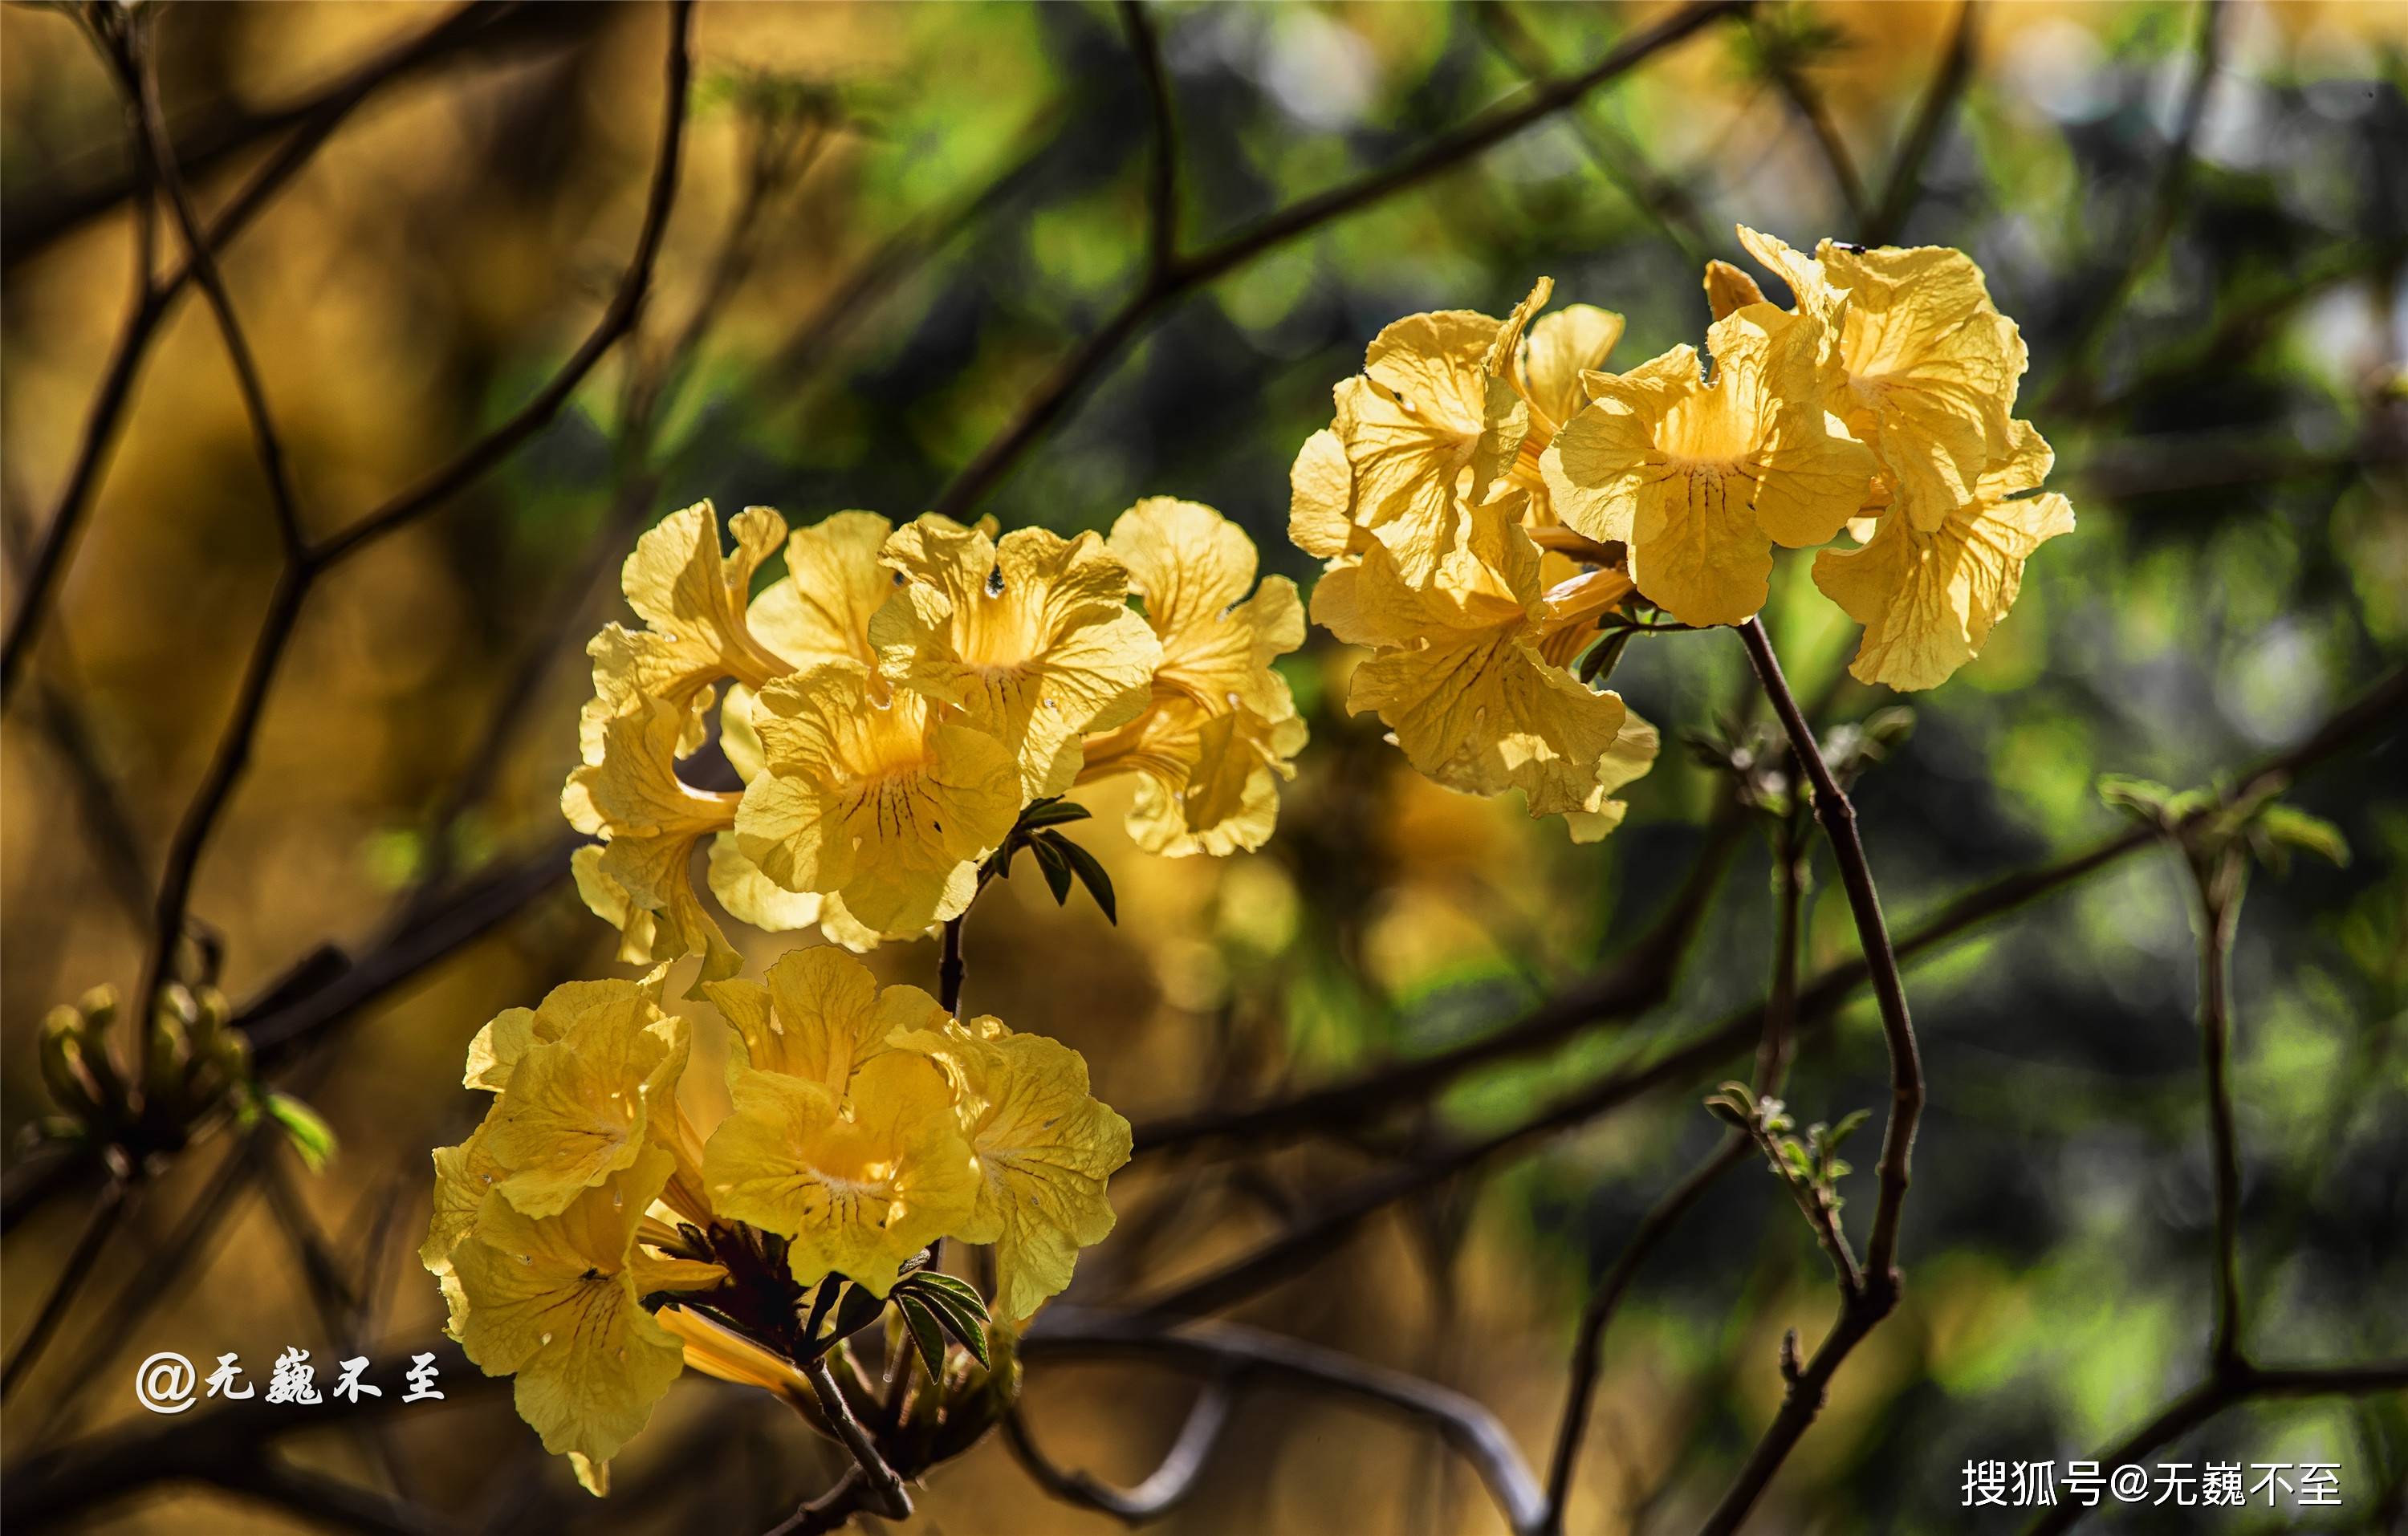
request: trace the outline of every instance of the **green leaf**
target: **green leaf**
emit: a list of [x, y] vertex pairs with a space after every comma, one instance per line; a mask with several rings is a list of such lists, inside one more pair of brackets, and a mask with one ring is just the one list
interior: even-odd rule
[[894, 1298], [932, 1381], [942, 1382], [945, 1350], [944, 1334], [932, 1309], [915, 1293], [898, 1291]]
[[911, 1283], [914, 1287], [938, 1289], [948, 1293], [974, 1311], [975, 1315], [982, 1320], [989, 1314], [986, 1301], [974, 1285], [960, 1278], [939, 1270], [926, 1270], [913, 1277]]
[[862, 1330], [876, 1321], [884, 1310], [885, 1302], [857, 1284], [846, 1286], [842, 1300], [837, 1309], [833, 1333], [825, 1342], [829, 1346]]
[[1624, 654], [1634, 631], [1627, 626], [1608, 632], [1582, 659], [1578, 671], [1579, 681], [1593, 686], [1608, 679]]
[[1835, 1151], [1869, 1119], [1870, 1111], [1860, 1109], [1846, 1115], [1827, 1133], [1822, 1143], [1827, 1151]]
[[1049, 887], [1058, 906], [1066, 905], [1072, 886], [1073, 873], [1069, 860], [1061, 849], [1067, 845], [1063, 840], [1048, 836], [1036, 839], [1030, 844]]
[[821, 1325], [835, 1303], [845, 1283], [840, 1275], [830, 1273], [823, 1282], [816, 1292], [804, 1331], [805, 1339], [816, 1341]]
[[331, 1127], [314, 1110], [298, 1098], [281, 1092], [269, 1092], [265, 1098], [264, 1110], [283, 1129], [310, 1172], [322, 1171], [337, 1151], [337, 1141]]
[[1104, 868], [1089, 851], [1057, 834], [1049, 833], [1042, 836], [1055, 843], [1069, 861], [1072, 870], [1111, 924], [1117, 925], [1116, 902], [1111, 880]]
[[928, 1307], [945, 1330], [964, 1344], [984, 1366], [990, 1363], [985, 1335], [986, 1307], [971, 1289], [967, 1298], [953, 1290], [926, 1286], [913, 1286], [910, 1293], [915, 1303]]
[[1065, 798], [1057, 797], [1037, 802], [1022, 814], [1017, 825], [1021, 829], [1030, 831], [1048, 826], [1071, 823], [1091, 818], [1092, 813], [1086, 807]]
[[2267, 806], [2257, 817], [2256, 826], [2275, 843], [2317, 854], [2339, 868], [2348, 866], [2352, 854], [2343, 832], [2330, 822], [2288, 806], [2275, 804]]

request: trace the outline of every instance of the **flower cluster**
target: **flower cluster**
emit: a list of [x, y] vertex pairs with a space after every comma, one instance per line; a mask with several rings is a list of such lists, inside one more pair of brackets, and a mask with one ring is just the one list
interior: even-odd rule
[[[1105, 1182], [1130, 1156], [1128, 1123], [1089, 1094], [1085, 1063], [1074, 1050], [986, 1018], [958, 1021], [915, 986], [881, 987], [858, 959], [826, 946], [796, 951], [767, 969], [765, 983], [722, 979], [708, 990], [735, 1034], [726, 1075], [734, 1109], [706, 1135], [688, 1119], [677, 1093], [690, 1055], [690, 1025], [661, 1007], [666, 965], [637, 980], [570, 983], [487, 1024], [468, 1049], [464, 1084], [495, 1096], [480, 1126], [464, 1143], [436, 1151], [435, 1213], [420, 1256], [446, 1294], [453, 1336], [486, 1372], [513, 1375], [519, 1412], [597, 1493], [609, 1457], [638, 1431], [684, 1365], [767, 1388], [813, 1415], [821, 1411], [799, 1368], [841, 1341], [802, 1321], [814, 1286], [830, 1299], [847, 1283], [872, 1299], [861, 1325], [914, 1283], [927, 1292], [906, 1313], [946, 1318], [986, 1364], [985, 1307], [963, 1283], [921, 1270], [921, 1255], [942, 1239], [994, 1245], [996, 1313], [1018, 1321], [1068, 1284], [1078, 1249], [1102, 1240], [1114, 1223]], [[932, 1361], [937, 1401], [980, 1397], [982, 1371], [946, 1379]]]
[[1292, 470], [1291, 538], [1330, 566], [1313, 595], [1313, 619], [1374, 655], [1355, 674], [1349, 709], [1377, 711], [1415, 767], [1441, 783], [1477, 794], [1522, 789], [1533, 815], [1565, 814], [1576, 838], [1598, 836], [1619, 818], [1611, 792], [1646, 769], [1656, 738], [1612, 695], [1589, 686], [1639, 629], [1742, 624], [1765, 606], [1775, 546], [1801, 549], [1854, 538], [1816, 555], [1814, 583], [1866, 628], [1854, 675], [1904, 690], [1936, 686], [1974, 655], [2017, 596], [2025, 562], [2039, 544], [2073, 525], [2065, 497], [2036, 493], [2053, 458], [2036, 429], [2012, 416], [2026, 350], [1970, 259], [1953, 249], [1865, 250], [1823, 241], [1812, 257], [1744, 227], [1740, 240], [1797, 295], [1787, 310], [1770, 304], [1748, 274], [1717, 261], [1707, 271], [1712, 378], [1686, 344], [1621, 373], [1602, 367], [1623, 329], [1619, 316], [1581, 305], [1545, 314], [1547, 279], [1504, 321], [1460, 310], [1413, 315], [1386, 327], [1369, 348], [1364, 373], [1338, 385], [1334, 424], [1307, 440]]
[[[732, 553], [707, 502], [670, 516], [638, 540], [622, 584], [643, 626], [609, 625], [591, 643], [595, 692], [581, 719], [582, 762], [563, 792], [568, 820], [605, 841], [579, 854], [576, 878], [588, 905], [624, 931], [623, 958], [641, 965], [699, 953], [704, 983], [733, 977], [741, 964], [690, 882], [692, 854], [708, 841], [708, 883], [726, 912], [770, 932], [811, 926], [856, 950], [922, 932], [964, 912], [982, 868], [1030, 805], [1112, 775], [1138, 779], [1127, 831], [1147, 851], [1171, 855], [1254, 849], [1267, 840], [1305, 729], [1272, 659], [1302, 643], [1303, 610], [1291, 581], [1255, 579], [1255, 553], [1244, 534], [1209, 507], [1154, 497], [1122, 514], [1108, 538], [1023, 529], [1002, 537], [930, 514], [897, 529], [873, 513], [845, 512], [791, 533], [775, 512], [752, 508], [732, 520]], [[692, 788], [677, 768], [708, 737], [710, 709], [723, 684], [719, 739], [745, 786], [738, 792]], [[783, 542], [787, 572], [752, 597], [753, 577]]]

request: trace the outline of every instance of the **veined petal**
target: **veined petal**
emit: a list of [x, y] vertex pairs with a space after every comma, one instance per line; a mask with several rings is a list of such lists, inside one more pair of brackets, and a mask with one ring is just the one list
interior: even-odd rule
[[875, 666], [877, 658], [868, 638], [869, 620], [893, 593], [892, 574], [881, 564], [881, 552], [894, 526], [885, 517], [864, 511], [844, 511], [794, 531], [786, 541], [787, 574], [763, 590], [749, 607], [749, 623], [753, 633], [796, 671], [829, 660], [849, 660]]

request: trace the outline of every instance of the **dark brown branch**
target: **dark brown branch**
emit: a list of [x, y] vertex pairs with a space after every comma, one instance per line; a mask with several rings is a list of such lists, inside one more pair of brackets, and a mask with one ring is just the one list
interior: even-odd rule
[[1853, 229], [1862, 231], [1868, 224], [1868, 198], [1863, 179], [1824, 99], [1784, 48], [1776, 45], [1766, 49], [1767, 70], [1798, 118], [1808, 128], [1829, 174], [1843, 214]]
[[1505, 1428], [1479, 1402], [1446, 1387], [1274, 1333], [1230, 1324], [1195, 1324], [1168, 1332], [1138, 1314], [1095, 1312], [1058, 1303], [1041, 1313], [1021, 1342], [1023, 1360], [1120, 1357], [1157, 1361], [1238, 1385], [1262, 1378], [1356, 1400], [1435, 1428], [1450, 1447], [1471, 1462], [1512, 1530], [1523, 1536], [1538, 1531], [1545, 1515], [1545, 1499]]
[[2130, 294], [2161, 253], [2175, 226], [2194, 168], [2194, 145], [2204, 117], [2208, 95], [2220, 66], [2222, 33], [2222, 0], [2200, 0], [2195, 65], [2172, 138], [2168, 143], [2150, 204], [2137, 227], [2128, 232], [2120, 244], [2123, 254], [2113, 279], [2104, 285], [2072, 329], [2071, 340], [2063, 347], [2060, 371], [2042, 409], [2051, 414], [2082, 410], [2094, 386], [2098, 353], [2125, 309]]
[[1299, 200], [1245, 231], [1149, 274], [1102, 324], [1081, 342], [1025, 402], [1013, 419], [976, 454], [935, 500], [934, 510], [962, 520], [1135, 337], [1177, 298], [1278, 246], [1439, 174], [1512, 136], [1721, 17], [1746, 10], [1750, 0], [1697, 0], [1626, 39], [1589, 69], [1532, 92], [1525, 100], [1490, 110], [1397, 163], [1329, 191]]
[[87, 1280], [123, 1213], [129, 1185], [122, 1179], [111, 1179], [91, 1211], [84, 1227], [27, 1334], [0, 1371], [0, 1399], [36, 1363]]
[[[437, 64], [510, 48], [555, 49], [594, 30], [601, 21], [602, 7], [524, 7], [513, 0], [471, 0], [430, 28], [381, 50], [309, 94], [264, 110], [218, 104], [174, 134], [175, 159], [198, 178], [280, 132], [321, 137], [368, 96]], [[0, 214], [9, 236], [0, 264], [11, 268], [44, 252], [57, 240], [144, 189], [138, 159], [98, 175], [70, 176], [71, 186], [36, 190]]]
[[1236, 1385], [1225, 1377], [1207, 1382], [1182, 1425], [1179, 1435], [1154, 1472], [1128, 1489], [1118, 1488], [1083, 1471], [1061, 1469], [1049, 1460], [1036, 1443], [1017, 1408], [1005, 1415], [1003, 1426], [1008, 1445], [1025, 1471], [1052, 1496], [1111, 1516], [1133, 1527], [1163, 1516], [1182, 1504], [1197, 1489], [1203, 1471], [1230, 1421], [1237, 1397]]
[[[11, 697], [33, 642], [51, 606], [152, 339], [195, 270], [189, 253], [164, 279], [155, 275], [147, 257], [138, 264], [136, 298], [125, 320], [87, 413], [59, 504], [44, 529], [0, 649], [0, 704]], [[294, 131], [210, 222], [204, 243], [213, 251], [224, 250], [357, 108], [379, 90], [486, 28], [494, 19], [518, 7], [480, 2], [466, 6], [421, 36], [371, 61], [313, 103]], [[23, 237], [12, 218], [8, 261], [22, 255]], [[148, 197], [137, 224], [137, 250], [147, 249]], [[197, 167], [195, 159], [179, 149], [176, 162], [189, 171]], [[144, 134], [136, 114], [131, 129], [138, 145]], [[149, 154], [136, 154], [136, 165], [148, 167]]]
[[1900, 1283], [1896, 1258], [1914, 1131], [1923, 1105], [1924, 1081], [1900, 973], [1848, 798], [1825, 763], [1810, 725], [1791, 694], [1759, 617], [1737, 627], [1753, 668], [1813, 790], [1813, 808], [1828, 840], [1852, 912], [1881, 1015], [1891, 1069], [1892, 1103], [1879, 1161], [1879, 1189], [1872, 1226], [1860, 1275], [1837, 1224], [1816, 1224], [1840, 1272], [1842, 1301], [1839, 1318], [1809, 1364], [1791, 1379], [1782, 1405], [1724, 1498], [1700, 1529], [1704, 1536], [1727, 1536], [1738, 1529], [1788, 1455], [1820, 1413], [1829, 1382], [1851, 1351], [1896, 1307]]
[[1146, 91], [1151, 122], [1151, 151], [1148, 209], [1147, 260], [1150, 284], [1168, 275], [1177, 263], [1179, 254], [1179, 151], [1174, 103], [1158, 36], [1142, 0], [1121, 0], [1119, 11]]
[[1892, 244], [1901, 232], [1922, 189], [1923, 173], [1971, 78], [1977, 50], [1977, 0], [1960, 0], [1956, 19], [1942, 60], [1919, 105], [1914, 122], [1899, 149], [1879, 202], [1864, 228], [1863, 242], [1875, 247]]
[[911, 1500], [899, 1475], [889, 1466], [866, 1429], [861, 1426], [834, 1379], [824, 1354], [808, 1359], [802, 1367], [812, 1385], [822, 1410], [853, 1457], [870, 1495], [864, 1506], [871, 1512], [896, 1520], [909, 1518], [912, 1510]]
[[2239, 921], [2241, 884], [2245, 873], [2245, 850], [2225, 850], [2212, 855], [2193, 855], [2200, 897], [2200, 1011], [2202, 1070], [2214, 1175], [2214, 1290], [2215, 1315], [2210, 1358], [2218, 1369], [2240, 1359], [2242, 1354], [2239, 1244], [2242, 1178], [2229, 1062], [2231, 1023], [2230, 958]]

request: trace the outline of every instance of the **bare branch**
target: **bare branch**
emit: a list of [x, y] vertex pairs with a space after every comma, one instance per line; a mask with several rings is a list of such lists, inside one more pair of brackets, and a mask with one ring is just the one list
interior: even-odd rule
[[112, 1179], [91, 1211], [81, 1233], [22, 1342], [0, 1371], [0, 1398], [35, 1366], [90, 1275], [124, 1211], [128, 1188], [124, 1179]]
[[1136, 1314], [1095, 1312], [1056, 1302], [1040, 1313], [1020, 1343], [1023, 1359], [1129, 1357], [1158, 1361], [1240, 1385], [1259, 1377], [1335, 1394], [1371, 1405], [1435, 1428], [1450, 1447], [1471, 1462], [1512, 1530], [1526, 1536], [1540, 1529], [1545, 1515], [1545, 1498], [1504, 1427], [1480, 1403], [1452, 1389], [1277, 1334], [1230, 1324], [1197, 1324], [1169, 1332]]
[[1148, 285], [1164, 280], [1178, 265], [1179, 190], [1179, 152], [1174, 103], [1158, 37], [1142, 0], [1121, 0], [1119, 11], [1144, 84], [1151, 115], [1152, 145], [1148, 203]]
[[1863, 231], [1864, 243], [1875, 247], [1891, 244], [1901, 232], [1921, 191], [1923, 172], [1970, 80], [1977, 50], [1977, 0], [1960, 0], [1956, 23], [1939, 66], [1918, 108], [1914, 121], [1898, 152], [1881, 197]]
[[1005, 1415], [1003, 1426], [1009, 1447], [1029, 1474], [1051, 1495], [1136, 1526], [1160, 1517], [1180, 1506], [1194, 1492], [1209, 1458], [1229, 1423], [1237, 1397], [1236, 1385], [1225, 1375], [1207, 1382], [1183, 1422], [1179, 1435], [1154, 1471], [1139, 1484], [1124, 1491], [1083, 1471], [1060, 1469], [1043, 1456], [1016, 1408]]

